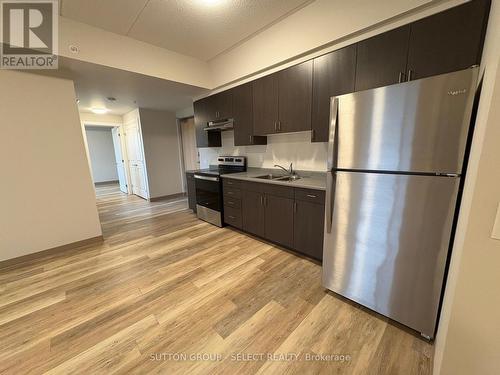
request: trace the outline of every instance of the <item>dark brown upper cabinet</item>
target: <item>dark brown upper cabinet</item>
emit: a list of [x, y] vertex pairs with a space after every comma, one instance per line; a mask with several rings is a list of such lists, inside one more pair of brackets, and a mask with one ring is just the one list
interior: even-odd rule
[[211, 96], [207, 98], [207, 115], [209, 121], [214, 121], [232, 118], [233, 117], [232, 110], [233, 101], [232, 94], [232, 90], [227, 90]]
[[355, 91], [359, 91], [393, 84], [404, 81], [406, 69], [408, 52], [408, 46], [410, 34], [410, 26], [407, 25], [402, 27], [392, 30], [360, 42], [357, 45], [357, 57], [356, 70]]
[[407, 75], [412, 79], [417, 79], [464, 69], [480, 63], [490, 4], [490, 0], [475, 0], [412, 23], [409, 47]]
[[260, 135], [303, 131], [311, 129], [312, 85], [312, 60], [310, 60], [270, 75], [260, 78], [253, 82], [253, 93], [254, 133]]
[[364, 90], [464, 69], [480, 63], [491, 0], [473, 0], [464, 4], [376, 36], [317, 58], [258, 79], [248, 84], [225, 91], [194, 103], [198, 147], [221, 147], [221, 132], [204, 132], [207, 122], [235, 118], [235, 145], [266, 144], [264, 135], [311, 130], [311, 142], [327, 142], [328, 138], [330, 97], [356, 91]]
[[264, 136], [254, 136], [253, 123], [253, 92], [252, 83], [248, 83], [235, 87], [237, 88], [232, 89], [232, 97], [234, 124], [234, 146], [257, 145], [267, 144], [267, 138]]
[[207, 132], [204, 128], [206, 128], [209, 120], [209, 98], [203, 98], [193, 103], [194, 111], [194, 117], [196, 133], [196, 143], [198, 148], [205, 147], [221, 147], [222, 145], [220, 132], [216, 131], [211, 131]]
[[254, 134], [259, 135], [272, 134], [277, 132], [278, 108], [278, 79], [277, 74], [272, 74], [253, 81], [253, 122]]
[[299, 64], [278, 72], [279, 112], [278, 116], [277, 132], [294, 132], [311, 130], [312, 87], [313, 62], [310, 60], [303, 63]]
[[356, 66], [356, 45], [352, 45], [347, 47], [340, 49], [314, 59], [313, 66], [313, 80], [311, 138], [311, 142], [327, 142], [328, 138], [330, 107], [330, 97], [349, 93], [354, 91]]

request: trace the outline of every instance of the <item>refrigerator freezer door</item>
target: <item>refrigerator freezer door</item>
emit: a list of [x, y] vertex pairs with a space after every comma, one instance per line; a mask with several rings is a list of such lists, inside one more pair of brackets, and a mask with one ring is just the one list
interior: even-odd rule
[[[434, 334], [458, 188], [460, 178], [413, 175], [342, 172], [335, 172], [335, 189], [332, 223], [330, 232], [325, 228], [323, 263], [323, 286], [412, 328], [430, 337]], [[331, 211], [326, 207], [327, 215]]]
[[[472, 68], [461, 71], [346, 95], [338, 96], [337, 147], [337, 167], [342, 169], [426, 172], [461, 173], [477, 76], [479, 68]], [[331, 153], [329, 159], [334, 157]]]

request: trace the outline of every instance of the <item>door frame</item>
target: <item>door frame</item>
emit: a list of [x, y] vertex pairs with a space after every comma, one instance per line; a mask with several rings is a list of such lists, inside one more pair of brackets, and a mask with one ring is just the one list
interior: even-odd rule
[[[183, 120], [194, 119], [194, 115], [190, 115], [192, 116], [187, 116], [176, 119], [177, 123], [178, 142], [180, 147], [180, 156], [182, 176], [183, 192], [187, 192], [186, 166], [184, 158], [184, 150], [182, 134], [182, 127], [181, 123]], [[200, 156], [198, 147], [196, 147], [196, 134], [195, 137], [195, 146], [197, 154], [198, 166], [200, 163]]]
[[108, 128], [111, 130], [113, 128], [119, 128], [120, 140], [120, 144], [122, 156], [124, 160], [124, 167], [128, 194], [131, 194], [130, 172], [129, 171], [127, 150], [125, 146], [123, 134], [124, 134], [124, 127], [123, 123], [115, 122], [81, 120], [81, 129], [84, 142], [85, 149], [89, 170], [92, 177], [92, 171], [89, 152], [88, 143], [85, 130], [86, 126], [90, 126]]
[[[120, 158], [121, 161], [117, 162], [122, 164], [123, 172], [125, 180], [125, 191], [122, 190], [121, 181], [120, 184], [120, 191], [121, 191], [128, 194], [128, 189], [129, 185], [127, 177], [128, 173], [125, 162], [124, 149], [122, 142], [122, 131], [121, 127], [112, 127], [111, 130], [112, 135], [113, 139], [113, 143], [115, 155], [115, 161], [117, 156], [116, 154], [117, 152], [115, 140], [115, 131], [116, 129], [117, 141], [119, 150]], [[120, 172], [118, 171], [119, 181], [120, 179]]]
[[127, 135], [127, 128], [131, 125], [137, 128], [138, 135], [139, 141], [139, 150], [142, 156], [142, 162], [144, 174], [145, 193], [145, 197], [138, 195], [136, 195], [144, 199], [150, 199], [150, 194], [149, 183], [147, 165], [145, 158], [144, 147], [142, 136], [142, 129], [141, 125], [140, 118], [137, 111], [137, 114], [130, 118], [121, 125], [122, 133], [120, 133], [124, 135], [121, 139], [122, 143], [122, 147], [124, 147], [125, 151], [126, 158], [127, 182], [129, 194], [134, 194], [132, 186], [132, 179], [130, 169], [130, 160], [128, 156]]

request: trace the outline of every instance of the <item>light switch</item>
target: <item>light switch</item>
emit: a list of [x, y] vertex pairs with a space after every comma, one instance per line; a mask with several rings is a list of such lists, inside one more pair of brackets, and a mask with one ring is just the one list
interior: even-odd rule
[[500, 202], [497, 209], [496, 217], [492, 232], [491, 236], [493, 239], [497, 239], [500, 240]]

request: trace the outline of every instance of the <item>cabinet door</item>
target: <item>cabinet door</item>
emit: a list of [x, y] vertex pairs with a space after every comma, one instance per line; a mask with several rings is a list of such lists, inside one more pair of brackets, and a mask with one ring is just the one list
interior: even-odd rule
[[226, 91], [213, 95], [213, 110], [215, 117], [211, 120], [218, 120], [232, 118], [233, 116], [232, 109], [233, 101], [232, 94], [232, 90], [226, 90]]
[[277, 129], [276, 125], [278, 120], [278, 82], [276, 73], [260, 78], [252, 82], [253, 84], [253, 125], [255, 135], [263, 135], [276, 133]]
[[352, 45], [314, 59], [313, 80], [312, 119], [312, 127], [311, 142], [327, 142], [328, 138], [330, 107], [330, 97], [349, 93], [354, 91], [355, 82], [356, 60], [356, 45]]
[[313, 62], [310, 60], [303, 63], [291, 67], [279, 72], [279, 80], [278, 84], [279, 98], [279, 113], [278, 132], [293, 132], [311, 130], [312, 89], [312, 72]]
[[259, 144], [267, 144], [267, 138], [262, 136], [254, 136], [253, 127], [253, 96], [252, 83], [248, 83], [237, 87], [232, 90], [234, 127], [234, 145], [239, 146]]
[[360, 42], [357, 45], [357, 53], [356, 76], [355, 90], [358, 91], [394, 84], [404, 80], [404, 75], [406, 70], [410, 27], [411, 26], [407, 25], [384, 33]]
[[194, 174], [192, 173], [187, 173], [186, 176], [187, 183], [188, 203], [189, 208], [196, 212], [196, 198], [195, 181]]
[[264, 214], [263, 197], [262, 193], [246, 190], [242, 190], [242, 202], [241, 200], [242, 208], [242, 222], [243, 230], [256, 235], [263, 237], [265, 233], [264, 228]]
[[203, 147], [221, 147], [221, 136], [220, 132], [213, 131], [209, 132], [202, 130], [207, 127], [208, 119], [208, 113], [210, 105], [210, 97], [208, 98], [201, 99], [193, 103], [194, 110], [194, 114], [196, 133], [196, 144], [198, 148]]
[[411, 32], [408, 62], [408, 70], [411, 80], [464, 69], [480, 63], [481, 56], [490, 2], [486, 0], [474, 0], [465, 4], [420, 20], [411, 25]]
[[323, 253], [324, 212], [324, 205], [297, 200], [295, 201], [294, 224], [294, 249], [316, 259], [321, 260]]
[[265, 202], [265, 237], [269, 240], [288, 247], [293, 247], [294, 214], [293, 210], [294, 204], [294, 200], [289, 198], [280, 197], [266, 194], [264, 198]]

